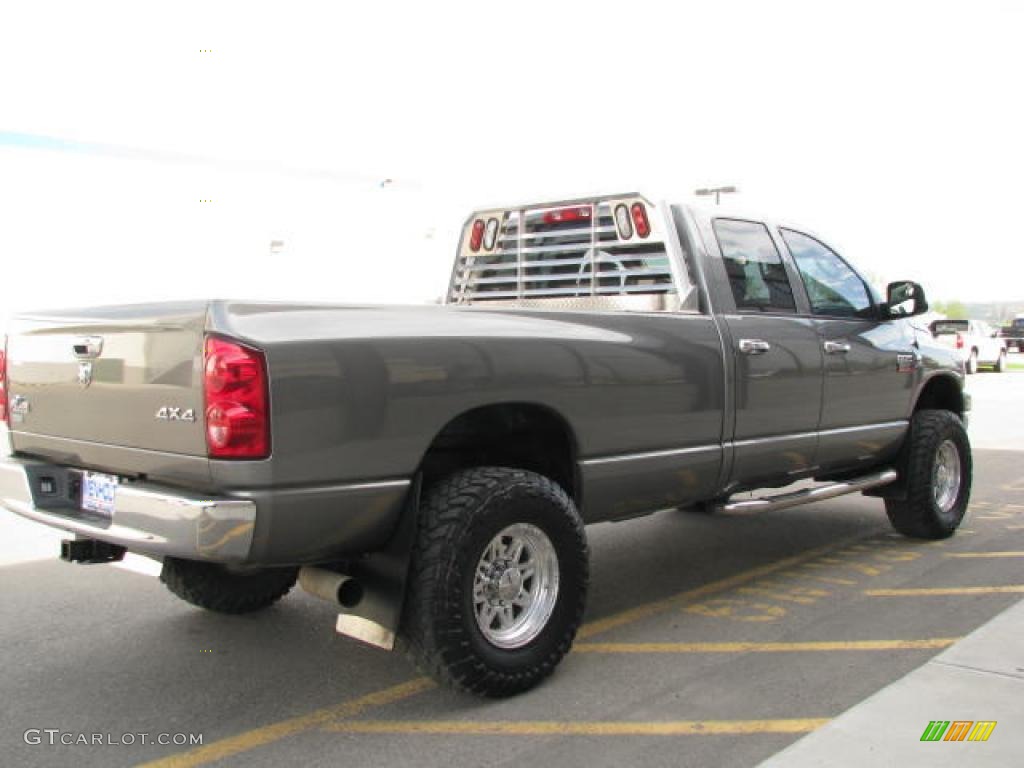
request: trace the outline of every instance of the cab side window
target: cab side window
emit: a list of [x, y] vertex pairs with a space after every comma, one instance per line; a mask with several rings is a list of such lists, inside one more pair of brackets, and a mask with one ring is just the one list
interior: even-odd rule
[[804, 234], [789, 229], [780, 229], [783, 238], [792, 255], [807, 291], [813, 314], [837, 317], [870, 317], [873, 312], [873, 305], [866, 285], [857, 273], [837, 254], [819, 241]]
[[732, 293], [738, 310], [755, 310], [767, 312], [795, 312], [793, 293], [780, 255], [765, 225], [757, 222], [727, 219], [716, 219], [713, 225], [721, 250]]

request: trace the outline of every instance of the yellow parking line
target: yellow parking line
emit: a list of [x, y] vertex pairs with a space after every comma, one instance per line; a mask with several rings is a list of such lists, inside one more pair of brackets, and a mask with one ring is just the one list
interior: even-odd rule
[[461, 721], [347, 720], [325, 726], [324, 730], [339, 733], [380, 734], [477, 735], [512, 735], [521, 736], [536, 735], [621, 736], [626, 735], [649, 736], [768, 734], [785, 733], [805, 733], [815, 730], [828, 722], [828, 718], [807, 718], [801, 719], [755, 720], [661, 721], [647, 722], [617, 721], [562, 722], [558, 721]]
[[1024, 585], [1008, 585], [1006, 586], [952, 587], [934, 588], [882, 589], [871, 589], [863, 591], [865, 595], [885, 597], [912, 596], [972, 595], [989, 594], [1024, 593]]
[[819, 581], [840, 585], [856, 585], [857, 581], [856, 580], [840, 578], [815, 575], [811, 575], [810, 578], [813, 578]]
[[[189, 768], [206, 764], [251, 750], [282, 739], [320, 726], [327, 722], [356, 715], [369, 709], [383, 706], [410, 697], [433, 686], [425, 677], [417, 679], [347, 702], [276, 723], [269, 724], [192, 750], [145, 764], [142, 768]], [[691, 601], [732, 588], [760, 577], [813, 559], [825, 553], [859, 540], [861, 536], [852, 536], [845, 539], [805, 551], [805, 552], [730, 576], [652, 603], [645, 604], [584, 625], [576, 635], [581, 639], [655, 615]]]
[[317, 727], [337, 719], [356, 716], [369, 709], [382, 706], [405, 699], [433, 687], [433, 683], [426, 678], [418, 678], [413, 680], [339, 704], [248, 731], [189, 751], [173, 755], [144, 764], [141, 768], [185, 768], [202, 765], [227, 758]]
[[671, 610], [692, 601], [721, 592], [757, 579], [765, 575], [791, 567], [819, 557], [826, 552], [831, 552], [861, 537], [856, 536], [809, 550], [802, 553], [739, 573], [666, 598], [641, 605], [585, 624], [577, 634], [577, 638], [582, 639]]
[[960, 638], [929, 638], [927, 639], [894, 640], [781, 642], [707, 642], [685, 643], [668, 642], [608, 643], [579, 643], [574, 646], [574, 652], [591, 653], [731, 653], [764, 652], [768, 653], [785, 652], [872, 651], [914, 649], [935, 649], [948, 647]]
[[946, 557], [963, 558], [1007, 558], [1024, 557], [1024, 551], [998, 551], [996, 552], [981, 552], [959, 553], [945, 553]]

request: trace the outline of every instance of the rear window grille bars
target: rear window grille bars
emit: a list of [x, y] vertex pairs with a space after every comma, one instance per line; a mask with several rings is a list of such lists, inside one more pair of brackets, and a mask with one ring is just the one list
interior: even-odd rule
[[[653, 205], [635, 194], [615, 198], [578, 201], [570, 203], [481, 212], [471, 218], [464, 229], [447, 299], [452, 304], [477, 304], [491, 301], [533, 303], [535, 299], [577, 300], [592, 297], [648, 295], [659, 296], [658, 308], [672, 308], [677, 293], [662, 225]], [[497, 222], [497, 236], [490, 241], [472, 237], [473, 226], [486, 228], [494, 218]]]

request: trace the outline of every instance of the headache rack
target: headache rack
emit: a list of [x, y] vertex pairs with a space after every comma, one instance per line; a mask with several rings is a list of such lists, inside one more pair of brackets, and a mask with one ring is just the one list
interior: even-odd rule
[[505, 305], [548, 308], [666, 311], [684, 308], [696, 309], [696, 291], [687, 271], [675, 230], [664, 211], [636, 193], [614, 195], [475, 212], [464, 227], [449, 289], [448, 303], [460, 305]]

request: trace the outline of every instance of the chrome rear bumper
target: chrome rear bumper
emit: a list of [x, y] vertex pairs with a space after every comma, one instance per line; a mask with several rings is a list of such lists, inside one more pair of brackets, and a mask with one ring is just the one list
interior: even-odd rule
[[80, 510], [72, 492], [77, 470], [34, 460], [1, 457], [0, 462], [0, 506], [31, 520], [76, 534], [122, 546], [133, 552], [219, 562], [238, 562], [246, 560], [251, 550], [256, 520], [256, 503], [246, 499], [204, 496], [186, 491], [139, 482], [122, 483], [116, 489], [114, 513], [110, 519]]

